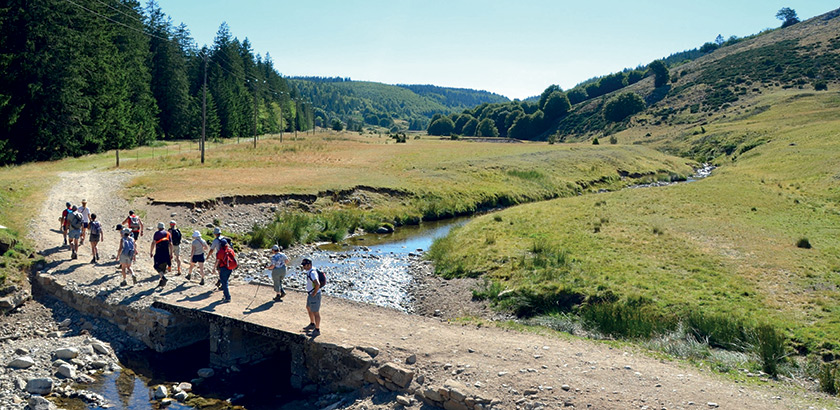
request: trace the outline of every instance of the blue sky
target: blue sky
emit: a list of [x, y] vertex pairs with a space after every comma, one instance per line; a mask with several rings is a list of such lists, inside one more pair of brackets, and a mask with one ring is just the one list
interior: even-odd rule
[[393, 84], [424, 84], [485, 90], [513, 98], [526, 98], [540, 93], [553, 83], [566, 90], [587, 79], [643, 64], [676, 52], [697, 47], [721, 34], [725, 37], [749, 35], [782, 24], [774, 16], [781, 7], [793, 7], [802, 21], [840, 7], [835, 1], [819, 0], [776, 1], [768, 0], [645, 1], [595, 0], [573, 2], [557, 0], [480, 1], [470, 0], [381, 1], [335, 0], [308, 1], [264, 0], [157, 0], [161, 8], [175, 24], [186, 23], [198, 45], [211, 44], [222, 22], [227, 22], [233, 35], [241, 40], [248, 38], [257, 54], [270, 54], [278, 71], [286, 76], [335, 76]]

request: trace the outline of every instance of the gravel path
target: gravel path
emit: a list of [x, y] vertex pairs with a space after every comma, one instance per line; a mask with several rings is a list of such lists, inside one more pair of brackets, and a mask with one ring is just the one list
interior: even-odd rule
[[[522, 333], [471, 325], [452, 325], [438, 318], [406, 315], [391, 310], [328, 298], [324, 302], [323, 342], [342, 343], [342, 338], [371, 338], [382, 345], [383, 357], [404, 362], [407, 352], [417, 352], [416, 372], [437, 383], [450, 379], [460, 380], [486, 397], [498, 397], [504, 404], [501, 408], [537, 409], [566, 407], [585, 408], [690, 409], [718, 407], [732, 409], [809, 408], [837, 407], [837, 400], [815, 393], [804, 393], [787, 383], [769, 380], [750, 384], [738, 384], [701, 369], [653, 358], [635, 347], [612, 347], [607, 344], [547, 334]], [[165, 294], [156, 289], [157, 281], [148, 256], [149, 234], [140, 240], [137, 265], [141, 282], [135, 286], [119, 287], [120, 276], [113, 258], [118, 246], [116, 233], [109, 229], [101, 246], [102, 264], [90, 264], [90, 247], [82, 248], [79, 259], [69, 260], [69, 250], [61, 246], [62, 238], [58, 229], [58, 218], [66, 200], [77, 204], [84, 197], [106, 227], [122, 222], [130, 204], [115, 195], [132, 175], [126, 172], [98, 172], [62, 173], [62, 179], [47, 195], [39, 218], [32, 224], [31, 236], [48, 262], [46, 270], [79, 292], [138, 307], [148, 306], [157, 298], [177, 293], [181, 296], [206, 293], [210, 288], [183, 281], [183, 276], [170, 281]], [[424, 280], [422, 299], [429, 302], [417, 311], [433, 317], [434, 305], [446, 306], [445, 318], [466, 314], [489, 315], [483, 306], [467, 306], [459, 310], [470, 282], [445, 282], [429, 277]], [[393, 395], [374, 388], [356, 394], [357, 400], [343, 404], [341, 408], [362, 409], [396, 408]], [[379, 337], [351, 334], [355, 329], [365, 329], [378, 328]], [[148, 211], [160, 218], [175, 210], [163, 208]], [[237, 294], [253, 294], [251, 286], [238, 285]], [[330, 327], [339, 327], [350, 334], [330, 336]], [[339, 323], [332, 322], [340, 311], [345, 314]], [[818, 400], [823, 400], [818, 407], [810, 407]], [[146, 218], [151, 226], [156, 219]], [[421, 408], [416, 403], [405, 407]]]

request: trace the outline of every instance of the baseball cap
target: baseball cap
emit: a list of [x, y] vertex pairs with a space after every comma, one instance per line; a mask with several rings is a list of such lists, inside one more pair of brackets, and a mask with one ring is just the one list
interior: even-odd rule
[[193, 238], [197, 238], [201, 237], [201, 233], [197, 230], [195, 230], [192, 235]]
[[301, 262], [301, 266], [312, 263], [310, 259], [306, 258], [304, 258]]
[[280, 249], [279, 245], [276, 244], [272, 246], [272, 250], [275, 251], [279, 251]]
[[160, 229], [164, 229], [165, 227], [164, 223], [163, 222], [159, 222], [157, 225], [157, 228]]
[[217, 228], [214, 228], [213, 233], [214, 234], [221, 234], [221, 229], [219, 227], [215, 227]]
[[123, 228], [122, 231], [123, 234], [130, 234], [131, 232], [131, 230], [130, 229], [126, 227], [127, 228]]

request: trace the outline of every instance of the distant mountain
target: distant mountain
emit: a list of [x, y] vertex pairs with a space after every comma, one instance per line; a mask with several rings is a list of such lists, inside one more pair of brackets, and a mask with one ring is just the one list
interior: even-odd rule
[[505, 97], [485, 91], [466, 89], [441, 87], [430, 85], [391, 85], [373, 82], [355, 81], [348, 78], [334, 77], [291, 77], [287, 79], [303, 100], [312, 101], [315, 111], [316, 121], [328, 126], [335, 120], [339, 120], [349, 129], [360, 129], [366, 124], [389, 128], [396, 127], [400, 129], [421, 130], [426, 128], [432, 116], [436, 114], [448, 114], [486, 103], [497, 103], [510, 101]]

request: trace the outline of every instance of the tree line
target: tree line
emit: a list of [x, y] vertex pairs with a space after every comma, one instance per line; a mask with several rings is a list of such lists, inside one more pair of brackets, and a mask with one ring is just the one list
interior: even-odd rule
[[157, 140], [200, 138], [203, 120], [202, 107], [206, 90], [206, 135], [207, 139], [226, 138], [311, 128], [313, 112], [274, 68], [271, 56], [255, 54], [248, 40], [241, 41], [232, 35], [227, 25], [222, 24], [212, 45], [198, 48], [185, 25], [175, 26], [153, 0], [143, 9], [137, 0], [7, 0], [0, 8], [0, 107], [0, 164], [57, 159], [114, 149], [128, 149]]

